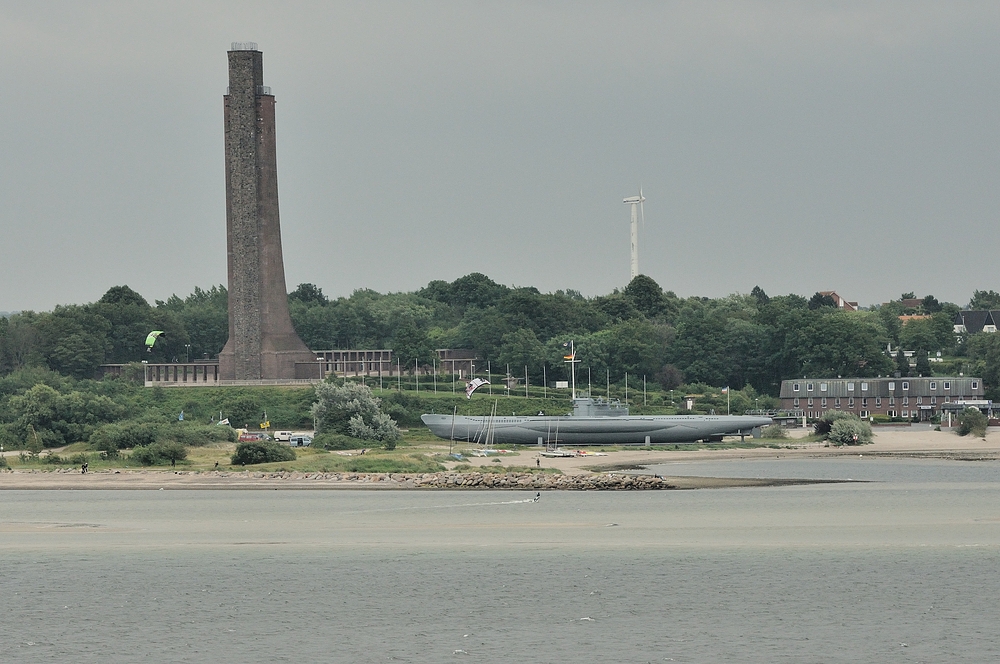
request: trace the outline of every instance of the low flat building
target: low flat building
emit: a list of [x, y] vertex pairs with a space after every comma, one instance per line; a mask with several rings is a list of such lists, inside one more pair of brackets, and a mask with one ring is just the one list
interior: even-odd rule
[[810, 419], [820, 418], [828, 409], [849, 412], [863, 418], [879, 415], [891, 417], [914, 418], [925, 421], [939, 415], [944, 404], [960, 401], [982, 401], [985, 393], [981, 377], [951, 377], [807, 378], [782, 381], [779, 398], [783, 410], [801, 410]]

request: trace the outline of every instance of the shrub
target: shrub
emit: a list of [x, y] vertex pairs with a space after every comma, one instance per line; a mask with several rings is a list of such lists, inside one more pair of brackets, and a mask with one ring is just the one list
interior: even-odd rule
[[341, 434], [328, 432], [317, 434], [314, 438], [311, 444], [312, 448], [331, 450], [342, 450], [363, 448], [367, 446], [368, 442]]
[[135, 461], [140, 464], [149, 466], [169, 462], [174, 462], [185, 459], [187, 455], [187, 449], [182, 445], [175, 442], [163, 442], [134, 448], [131, 457]]
[[158, 434], [158, 425], [153, 423], [123, 422], [116, 424], [107, 424], [96, 429], [91, 436], [90, 441], [91, 445], [97, 450], [105, 452], [110, 458], [117, 455], [118, 450], [134, 448], [142, 446], [148, 446], [156, 442]]
[[871, 443], [873, 439], [872, 434], [872, 430], [870, 424], [852, 416], [845, 418], [835, 418], [827, 438], [832, 443], [838, 445], [858, 445]]
[[852, 414], [847, 412], [834, 410], [828, 410], [814, 424], [814, 430], [816, 434], [823, 436], [827, 436], [830, 432], [834, 423], [839, 420], [846, 419], [858, 419]]
[[958, 424], [957, 433], [961, 436], [972, 434], [977, 437], [985, 437], [988, 423], [987, 417], [980, 411], [977, 408], [969, 407], [963, 410], [958, 416]]
[[6, 457], [0, 456], [0, 468], [5, 469], [9, 468], [9, 465], [7, 461]]
[[50, 453], [42, 456], [40, 458], [41, 461], [46, 464], [57, 465], [67, 463], [69, 462], [58, 455]]
[[158, 436], [158, 440], [172, 440], [187, 446], [196, 447], [203, 446], [213, 442], [236, 442], [237, 438], [235, 430], [230, 427], [214, 425], [203, 425], [178, 423], [161, 428]]
[[130, 458], [133, 461], [141, 465], [149, 466], [157, 464], [160, 460], [152, 446], [138, 446], [133, 449]]
[[249, 465], [272, 462], [291, 461], [296, 459], [296, 455], [293, 449], [288, 446], [277, 443], [265, 441], [250, 441], [239, 444], [231, 458], [231, 464], [236, 465]]
[[777, 424], [773, 424], [763, 428], [761, 432], [761, 438], [770, 440], [777, 439], [786, 439], [789, 437], [783, 426]]

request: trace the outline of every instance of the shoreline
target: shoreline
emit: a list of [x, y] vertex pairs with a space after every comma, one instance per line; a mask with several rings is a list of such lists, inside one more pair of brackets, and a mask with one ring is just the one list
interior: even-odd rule
[[97, 471], [83, 474], [76, 470], [63, 469], [51, 471], [10, 471], [0, 474], [0, 491], [12, 490], [321, 490], [462, 491], [490, 490], [539, 491], [545, 490], [590, 491], [678, 490], [844, 483], [854, 480], [669, 476], [608, 472], [583, 474], [444, 472], [415, 474], [371, 473], [180, 471], [137, 470], [123, 471]]
[[95, 470], [83, 475], [75, 468], [16, 470], [0, 471], [0, 490], [347, 490], [364, 489], [387, 490], [680, 490], [830, 483], [830, 480], [774, 478], [703, 477], [642, 474], [649, 466], [706, 461], [735, 461], [761, 459], [831, 458], [853, 456], [906, 459], [931, 459], [971, 462], [1000, 461], [1000, 432], [989, 432], [985, 438], [958, 437], [955, 433], [920, 429], [877, 431], [873, 444], [854, 447], [826, 447], [824, 443], [801, 441], [810, 430], [790, 430], [791, 438], [772, 441], [779, 447], [659, 450], [630, 449], [608, 452], [606, 457], [541, 457], [537, 449], [524, 449], [513, 455], [502, 457], [502, 463], [519, 466], [539, 465], [561, 473], [481, 472], [480, 467], [489, 465], [490, 470], [501, 471], [492, 458], [475, 457], [462, 462], [473, 467], [455, 471], [456, 463], [448, 463], [445, 470], [432, 473], [361, 473], [343, 472], [117, 469]]

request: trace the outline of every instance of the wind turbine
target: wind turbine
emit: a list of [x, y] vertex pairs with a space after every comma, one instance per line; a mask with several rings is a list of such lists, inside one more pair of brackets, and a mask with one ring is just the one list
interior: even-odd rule
[[625, 198], [622, 203], [631, 205], [631, 248], [630, 281], [639, 275], [638, 260], [638, 250], [637, 246], [638, 238], [638, 222], [641, 217], [644, 227], [644, 217], [642, 204], [645, 199], [642, 194], [642, 190], [640, 185], [640, 194], [637, 196]]

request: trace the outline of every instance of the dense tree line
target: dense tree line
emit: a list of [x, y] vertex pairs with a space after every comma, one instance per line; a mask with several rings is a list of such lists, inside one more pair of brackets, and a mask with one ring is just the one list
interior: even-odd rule
[[[836, 308], [829, 296], [767, 295], [762, 289], [715, 299], [697, 297], [681, 298], [641, 275], [623, 289], [589, 299], [572, 290], [543, 293], [533, 287], [509, 287], [476, 272], [451, 282], [433, 281], [417, 292], [384, 294], [360, 289], [350, 296], [330, 299], [314, 284], [300, 284], [289, 296], [292, 320], [302, 339], [313, 349], [392, 348], [404, 365], [431, 365], [439, 348], [474, 348], [500, 374], [510, 365], [512, 375], [521, 376], [526, 366], [532, 382], [565, 377], [567, 342], [574, 341], [582, 370], [589, 371], [595, 383], [621, 382], [625, 375], [655, 377], [667, 389], [685, 383], [754, 388], [762, 394], [775, 394], [782, 379], [799, 376], [883, 376], [894, 371], [931, 373], [927, 355], [959, 355], [993, 387], [1000, 385], [1000, 335], [974, 335], [968, 339], [956, 338], [951, 329], [957, 306], [926, 296], [914, 308], [912, 294], [866, 311], [846, 312]], [[166, 362], [217, 356], [228, 336], [227, 293], [222, 285], [151, 304], [127, 286], [115, 286], [92, 304], [59, 306], [47, 313], [22, 312], [0, 320], [0, 375], [26, 367], [46, 367], [66, 376], [89, 379], [102, 363]], [[975, 290], [970, 306], [1000, 308], [1000, 293]], [[900, 347], [917, 352], [917, 369], [888, 353]], [[153, 328], [166, 332], [148, 354], [142, 342]], [[930, 317], [900, 323], [902, 314], [925, 314]]]

